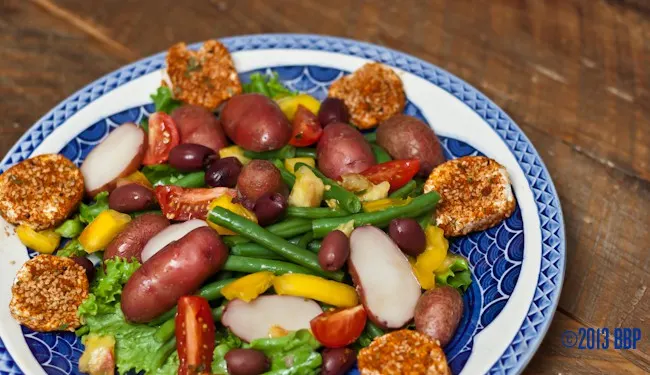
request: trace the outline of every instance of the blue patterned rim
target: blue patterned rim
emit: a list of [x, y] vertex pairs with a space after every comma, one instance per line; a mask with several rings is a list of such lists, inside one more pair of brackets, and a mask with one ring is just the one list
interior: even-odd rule
[[[518, 373], [525, 367], [534, 354], [549, 326], [558, 301], [564, 274], [565, 252], [564, 224], [559, 200], [547, 170], [533, 146], [514, 122], [499, 108], [476, 89], [453, 75], [426, 62], [393, 50], [347, 39], [307, 35], [280, 34], [276, 35], [258, 35], [227, 38], [222, 40], [231, 52], [268, 49], [296, 49], [335, 52], [375, 60], [401, 69], [423, 78], [460, 99], [494, 129], [515, 156], [526, 177], [535, 199], [538, 209], [542, 235], [542, 250], [541, 269], [532, 303], [526, 316], [510, 345], [491, 368], [489, 373]], [[71, 116], [91, 102], [119, 86], [161, 68], [164, 64], [164, 52], [124, 67], [88, 85], [60, 104], [40, 119], [17, 143], [0, 164], [0, 172], [19, 161], [26, 159], [45, 138]], [[496, 229], [470, 236], [467, 241], [452, 244], [452, 250], [468, 255], [468, 246], [473, 246], [487, 238], [498, 243], [501, 232]], [[446, 154], [457, 156], [474, 152], [471, 146], [452, 139], [443, 139]], [[17, 366], [0, 340], [0, 373], [21, 373]], [[491, 320], [478, 322], [479, 317], [474, 316], [463, 319], [472, 322], [473, 329], [468, 334], [475, 332], [476, 325], [487, 326]], [[515, 234], [521, 219], [520, 214], [516, 213], [509, 222]], [[118, 117], [127, 112], [138, 117], [145, 108], [136, 108], [114, 115]], [[495, 311], [494, 318], [507, 302], [502, 299], [492, 307]], [[449, 345], [456, 354], [463, 353], [463, 348], [454, 348], [455, 340]], [[470, 293], [471, 298], [482, 299], [481, 293]], [[417, 108], [411, 106], [413, 113], [408, 114], [419, 115]], [[509, 236], [501, 240], [508, 241], [516, 237]], [[512, 254], [513, 260], [524, 254]], [[471, 352], [466, 349], [464, 361]], [[69, 145], [61, 152], [66, 154]], [[475, 261], [474, 272], [478, 271]], [[462, 323], [459, 332], [465, 328]], [[106, 119], [103, 126], [108, 128]], [[197, 48], [199, 43], [191, 46]]]

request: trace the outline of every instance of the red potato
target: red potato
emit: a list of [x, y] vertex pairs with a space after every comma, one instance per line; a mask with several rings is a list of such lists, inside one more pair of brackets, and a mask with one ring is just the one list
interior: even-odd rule
[[451, 286], [442, 286], [426, 291], [420, 298], [416, 306], [414, 319], [417, 331], [426, 335], [440, 342], [441, 347], [446, 346], [452, 339], [461, 319], [463, 311], [463, 300], [459, 292]]
[[141, 258], [144, 263], [172, 242], [177, 241], [195, 229], [202, 227], [207, 227], [208, 225], [204, 220], [196, 219], [192, 219], [187, 221], [173, 224], [168, 226], [160, 231], [148, 240], [141, 251]]
[[253, 160], [243, 168], [238, 176], [237, 185], [237, 189], [240, 196], [253, 202], [266, 193], [279, 193], [286, 197], [288, 196], [289, 190], [282, 178], [280, 171], [270, 162], [266, 160]]
[[293, 296], [269, 295], [263, 295], [248, 303], [238, 299], [234, 299], [227, 304], [221, 319], [222, 324], [227, 327], [238, 337], [248, 342], [258, 338], [268, 337], [270, 329], [274, 326], [279, 326], [286, 330], [291, 331], [302, 329], [310, 329], [310, 321], [322, 313], [322, 309], [315, 301]]
[[141, 254], [147, 243], [160, 232], [167, 228], [170, 224], [169, 220], [161, 215], [153, 213], [148, 213], [137, 217], [129, 223], [126, 227], [107, 247], [102, 258], [105, 260], [117, 257], [128, 259], [135, 257], [140, 262], [142, 262]]
[[397, 329], [403, 327], [414, 317], [416, 305], [421, 294], [421, 288], [406, 257], [388, 235], [378, 228], [371, 226], [365, 226], [354, 229], [350, 237], [350, 255], [348, 263], [348, 268], [369, 318], [380, 327], [386, 329]]
[[146, 149], [146, 136], [142, 128], [132, 123], [125, 123], [114, 130], [98, 145], [89, 153], [80, 168], [84, 178], [85, 188], [88, 195], [93, 197], [100, 192], [105, 191], [111, 192], [116, 186], [118, 178], [125, 177], [138, 170], [141, 165]]
[[216, 116], [205, 108], [195, 105], [183, 105], [173, 111], [172, 117], [179, 131], [181, 143], [199, 144], [210, 148], [216, 152], [228, 145], [228, 141], [220, 123]]
[[241, 94], [233, 97], [226, 103], [221, 113], [221, 120], [223, 128], [230, 139], [238, 145], [248, 150], [260, 152], [278, 149], [286, 145], [291, 137], [292, 127], [289, 121], [276, 103], [265, 96], [258, 94]]
[[337, 180], [341, 175], [349, 173], [359, 173], [376, 164], [376, 161], [370, 145], [360, 132], [351, 126], [341, 123], [333, 123], [326, 126], [320, 139], [317, 146], [318, 167], [327, 177]]
[[229, 251], [217, 233], [212, 228], [202, 227], [192, 231], [177, 241], [171, 243], [147, 261], [133, 274], [124, 287], [121, 299], [121, 308], [127, 320], [134, 323], [147, 323], [173, 307], [181, 296], [192, 294], [211, 276], [220, 270], [228, 257]]
[[381, 123], [378, 128], [376, 133], [377, 137], [377, 144], [382, 147], [395, 159], [418, 159], [420, 162], [420, 169], [418, 175], [427, 177], [434, 167], [443, 163], [445, 159], [440, 142], [433, 130], [429, 125], [414, 117], [406, 115], [398, 114]]

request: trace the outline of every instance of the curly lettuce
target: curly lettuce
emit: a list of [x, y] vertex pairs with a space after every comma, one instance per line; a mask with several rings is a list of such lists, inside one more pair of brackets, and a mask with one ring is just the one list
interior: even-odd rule
[[91, 222], [102, 212], [109, 208], [108, 197], [109, 193], [105, 191], [95, 195], [94, 202], [88, 205], [82, 202], [79, 208], [79, 219], [81, 223], [87, 224]]
[[258, 93], [266, 96], [274, 100], [289, 96], [293, 96], [297, 95], [297, 92], [291, 91], [281, 83], [277, 72], [273, 72], [271, 75], [255, 73], [250, 76], [250, 82], [243, 84], [243, 89], [244, 93]]
[[71, 239], [66, 243], [64, 247], [58, 250], [56, 254], [58, 256], [65, 257], [86, 256], [87, 252], [83, 248], [77, 239]]
[[184, 177], [185, 174], [167, 164], [159, 164], [146, 166], [142, 169], [142, 172], [150, 183], [154, 186], [165, 185], [172, 185], [180, 179]]
[[151, 99], [153, 100], [156, 112], [164, 112], [170, 114], [175, 109], [181, 106], [182, 102], [173, 98], [173, 92], [169, 87], [165, 86], [159, 86], [155, 93], [150, 95]]
[[448, 253], [441, 267], [436, 272], [436, 285], [442, 286], [447, 285], [451, 286], [457, 289], [462, 293], [466, 291], [472, 282], [468, 261], [463, 257], [459, 255]]

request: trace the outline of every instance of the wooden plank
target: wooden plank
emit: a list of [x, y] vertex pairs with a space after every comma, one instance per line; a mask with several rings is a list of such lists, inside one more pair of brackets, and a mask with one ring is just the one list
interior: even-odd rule
[[528, 375], [549, 374], [618, 374], [625, 375], [647, 374], [647, 370], [637, 366], [629, 361], [618, 351], [614, 349], [612, 344], [606, 349], [581, 350], [575, 347], [568, 347], [562, 344], [562, 338], [565, 331], [577, 332], [581, 328], [588, 328], [558, 310], [555, 315], [554, 319], [537, 354], [525, 369], [524, 374]]
[[89, 82], [122, 65], [123, 61], [108, 54], [103, 47], [91, 42], [85, 33], [79, 31], [68, 23], [53, 19], [50, 15], [31, 3], [18, 0], [0, 1], [0, 83], [0, 141], [0, 152], [3, 156], [15, 142], [37, 119], [63, 99]]

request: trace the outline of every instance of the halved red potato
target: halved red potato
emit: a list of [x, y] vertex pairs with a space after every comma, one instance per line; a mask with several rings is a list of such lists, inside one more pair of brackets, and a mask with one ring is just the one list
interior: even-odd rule
[[121, 177], [125, 177], [138, 170], [141, 165], [146, 149], [146, 136], [142, 128], [133, 123], [125, 123], [114, 130], [98, 145], [90, 152], [80, 167], [84, 180], [87, 194], [92, 197], [103, 191], [111, 191], [115, 188], [117, 179]]
[[376, 324], [385, 329], [397, 329], [403, 327], [414, 317], [416, 305], [421, 294], [421, 288], [406, 257], [388, 235], [378, 228], [371, 226], [365, 226], [354, 229], [350, 237], [350, 256], [348, 262], [348, 268], [369, 318]]
[[142, 250], [141, 255], [142, 262], [146, 262], [150, 258], [169, 244], [180, 239], [193, 230], [208, 225], [204, 220], [193, 219], [187, 221], [170, 225], [158, 232], [157, 234], [150, 238]]
[[222, 324], [227, 327], [238, 337], [248, 342], [260, 338], [268, 337], [270, 328], [276, 326], [289, 331], [304, 329], [309, 329], [311, 320], [322, 313], [322, 309], [315, 301], [293, 296], [271, 295], [264, 295], [248, 303], [238, 299], [234, 299], [227, 304], [221, 319]]

